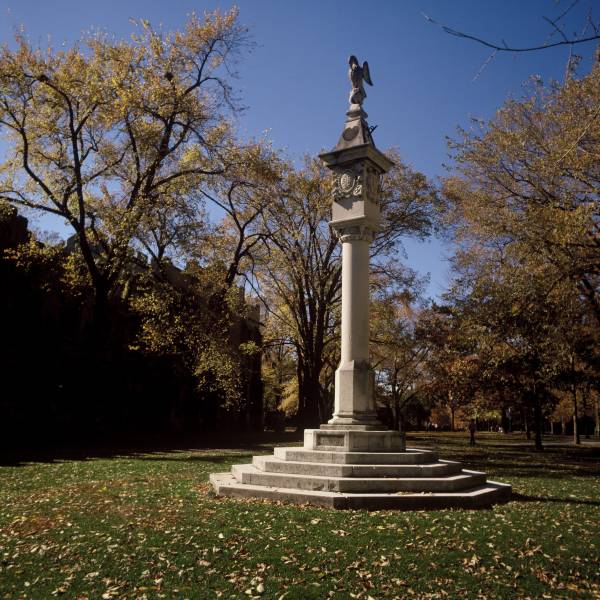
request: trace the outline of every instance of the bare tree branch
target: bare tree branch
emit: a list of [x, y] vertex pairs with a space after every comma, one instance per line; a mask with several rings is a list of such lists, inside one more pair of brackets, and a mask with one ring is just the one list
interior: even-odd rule
[[518, 47], [510, 46], [502, 39], [502, 45], [497, 44], [474, 35], [457, 30], [436, 21], [424, 13], [421, 13], [426, 20], [431, 23], [440, 27], [446, 33], [453, 36], [474, 41], [482, 45], [498, 52], [530, 52], [537, 51], [559, 46], [571, 46], [596, 40], [600, 40], [600, 35], [595, 24], [592, 26], [596, 34], [585, 37], [568, 38], [560, 28], [556, 24], [556, 20], [553, 21], [544, 17], [564, 38], [560, 41], [535, 46], [523, 47]]

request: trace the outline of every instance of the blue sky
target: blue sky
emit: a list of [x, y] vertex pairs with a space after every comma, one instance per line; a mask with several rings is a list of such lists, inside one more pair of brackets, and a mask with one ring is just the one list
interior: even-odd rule
[[[404, 161], [432, 178], [445, 175], [443, 164], [447, 161], [446, 136], [454, 136], [458, 125], [468, 125], [469, 117], [490, 118], [508, 97], [524, 94], [523, 85], [532, 74], [545, 80], [563, 78], [568, 52], [565, 47], [524, 54], [500, 54], [477, 76], [490, 51], [472, 42], [449, 36], [423, 18], [423, 14], [454, 28], [498, 42], [502, 39], [514, 46], [535, 45], [557, 39], [543, 17], [555, 18], [571, 5], [572, 0], [456, 0], [452, 2], [440, 0], [239, 0], [240, 22], [248, 26], [256, 46], [250, 55], [242, 57], [236, 86], [246, 110], [238, 122], [241, 136], [260, 136], [266, 129], [275, 146], [286, 150], [292, 157], [318, 153], [335, 145], [344, 120], [348, 94], [347, 56], [355, 53], [360, 61], [369, 60], [374, 85], [365, 104], [371, 125], [379, 125], [374, 136], [379, 148], [397, 147]], [[33, 42], [40, 45], [70, 43], [91, 27], [104, 29], [120, 37], [127, 37], [132, 30], [129, 18], [145, 18], [170, 30], [182, 27], [189, 12], [230, 8], [231, 2], [176, 0], [90, 1], [86, 0], [0, 0], [0, 41], [10, 43], [14, 29], [22, 25]], [[430, 295], [439, 295], [448, 283], [448, 269], [444, 257], [447, 251], [438, 240], [422, 243], [406, 240], [409, 265], [423, 273], [431, 272]], [[589, 8], [600, 3], [581, 0], [562, 22], [568, 34], [581, 32]], [[584, 58], [580, 71], [588, 72], [595, 45], [590, 43], [577, 47]]]

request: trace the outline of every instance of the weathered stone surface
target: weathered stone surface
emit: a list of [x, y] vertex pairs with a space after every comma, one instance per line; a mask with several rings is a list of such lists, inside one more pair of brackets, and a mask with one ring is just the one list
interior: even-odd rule
[[310, 450], [357, 452], [396, 452], [405, 450], [404, 436], [397, 431], [383, 430], [363, 430], [330, 428], [332, 429], [309, 429], [304, 431], [304, 448]]
[[356, 509], [379, 510], [385, 509], [408, 510], [433, 510], [449, 508], [465, 508], [472, 509], [485, 508], [497, 503], [509, 501], [511, 489], [509, 485], [491, 481], [472, 489], [459, 492], [413, 493], [345, 493], [326, 491], [303, 490], [287, 488], [269, 487], [239, 483], [231, 473], [218, 473], [210, 475], [210, 480], [217, 494], [222, 496], [244, 498], [261, 498], [299, 504], [307, 504], [338, 509]]
[[404, 452], [391, 452], [387, 453], [367, 452], [318, 451], [306, 449], [302, 447], [279, 447], [274, 449], [274, 456], [288, 461], [339, 464], [375, 464], [379, 465], [394, 464], [421, 464], [437, 461], [437, 454], [427, 450], [418, 450], [408, 449]]
[[232, 473], [236, 480], [244, 484], [319, 491], [320, 490], [343, 492], [365, 493], [388, 492], [451, 492], [474, 488], [484, 484], [486, 479], [483, 473], [462, 471], [458, 473], [439, 477], [375, 477], [371, 478], [357, 477], [330, 477], [318, 475], [295, 474], [263, 471], [250, 464], [232, 466]]
[[[254, 497], [274, 499], [296, 503], [306, 503], [335, 508], [396, 509], [427, 509], [455, 507], [478, 508], [509, 500], [511, 489], [509, 485], [487, 482], [484, 473], [462, 469], [459, 462], [438, 460], [434, 452], [416, 449], [384, 452], [365, 452], [347, 451], [329, 446], [322, 450], [309, 447], [300, 448], [288, 447], [276, 448], [273, 456], [255, 456], [251, 464], [235, 465], [229, 474], [211, 474], [211, 482], [217, 494], [233, 497]], [[339, 435], [351, 432], [308, 430], [305, 437], [311, 444], [315, 435], [325, 433]], [[352, 431], [351, 435], [397, 434], [397, 432]]]
[[461, 472], [461, 467], [459, 463], [449, 461], [419, 464], [366, 464], [362, 465], [290, 461], [283, 460], [274, 456], [254, 456], [252, 464], [259, 470], [268, 472], [315, 476], [346, 478], [350, 477], [367, 478], [437, 477]]

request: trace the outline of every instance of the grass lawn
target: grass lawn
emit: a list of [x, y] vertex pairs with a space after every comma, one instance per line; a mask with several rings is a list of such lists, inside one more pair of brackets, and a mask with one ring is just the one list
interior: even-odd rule
[[252, 454], [271, 452], [272, 445], [255, 441], [234, 449], [215, 448], [103, 453], [31, 460], [0, 459], [0, 580], [0, 599], [100, 598], [265, 598], [284, 599], [367, 598], [600, 598], [600, 447], [550, 446], [542, 454], [531, 451], [531, 443], [519, 435], [478, 434], [479, 445], [470, 449], [466, 434], [408, 434], [410, 447], [437, 448], [443, 458], [462, 460], [465, 466], [486, 471], [491, 479], [512, 483], [516, 498], [508, 504], [482, 511], [388, 512], [342, 511], [215, 498], [207, 483], [208, 473], [228, 470], [231, 464], [248, 461]]

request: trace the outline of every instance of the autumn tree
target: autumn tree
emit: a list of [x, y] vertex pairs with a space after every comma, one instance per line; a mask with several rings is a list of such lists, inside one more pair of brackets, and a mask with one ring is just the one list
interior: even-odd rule
[[299, 171], [289, 170], [284, 184], [264, 215], [264, 225], [268, 235], [268, 243], [263, 244], [260, 262], [255, 272], [261, 296], [268, 308], [270, 318], [284, 340], [286, 336], [294, 347], [299, 395], [297, 416], [300, 424], [317, 423], [327, 415], [327, 407], [323, 405], [324, 393], [321, 375], [327, 361], [330, 348], [336, 344], [335, 327], [337, 318], [336, 311], [341, 285], [341, 274], [338, 243], [329, 232], [327, 224], [330, 211], [330, 186], [323, 169], [315, 162], [311, 162]]
[[457, 412], [469, 410], [476, 397], [475, 374], [478, 368], [472, 334], [459, 312], [450, 303], [445, 305], [434, 305], [420, 313], [416, 325], [416, 338], [420, 347], [425, 349], [423, 369], [423, 387], [434, 403], [449, 415], [450, 430], [455, 431]]
[[230, 166], [227, 173], [209, 190], [203, 188], [200, 192], [200, 197], [210, 203], [214, 209], [223, 215], [214, 228], [211, 235], [205, 238], [204, 243], [197, 245], [196, 251], [190, 255], [201, 262], [220, 263], [223, 268], [222, 284], [227, 288], [236, 285], [243, 286], [252, 276], [256, 256], [261, 245], [270, 244], [270, 231], [266, 223], [268, 214], [273, 213], [274, 207], [281, 190], [281, 183], [288, 166], [275, 150], [264, 140], [229, 147]]
[[69, 50], [35, 50], [24, 36], [18, 36], [15, 50], [5, 46], [0, 50], [0, 126], [9, 140], [8, 158], [0, 168], [0, 197], [10, 203], [63, 218], [74, 232], [94, 290], [94, 304], [97, 327], [104, 319], [107, 301], [130, 256], [132, 238], [146, 239], [141, 229], [152, 224], [156, 207], [163, 202], [178, 204], [191, 188], [210, 187], [215, 177], [227, 172], [229, 162], [224, 149], [232, 135], [225, 115], [235, 107], [229, 80], [232, 65], [247, 43], [246, 30], [238, 23], [235, 9], [225, 14], [211, 13], [201, 19], [192, 15], [183, 31], [162, 33], [141, 20], [139, 32], [129, 41], [116, 41], [103, 33], [85, 38]]
[[464, 285], [460, 293], [481, 320], [479, 324], [494, 332], [496, 345], [489, 345], [490, 356], [495, 356], [497, 378], [502, 373], [524, 389], [536, 423], [536, 445], [541, 447], [542, 419], [549, 405], [543, 406], [553, 386], [573, 386], [576, 370], [569, 366], [584, 361], [597, 371], [594, 336], [600, 322], [600, 232], [598, 224], [600, 213], [598, 162], [595, 158], [599, 150], [598, 107], [600, 92], [597, 67], [589, 76], [546, 87], [537, 83], [529, 99], [508, 101], [489, 123], [476, 123], [473, 131], [462, 131], [462, 139], [452, 142], [457, 174], [446, 180], [444, 187], [448, 220], [459, 251], [457, 261]]
[[393, 267], [388, 264], [386, 269], [379, 267], [373, 277], [373, 293], [370, 326], [371, 362], [376, 374], [377, 403], [384, 407], [388, 416], [391, 428], [403, 430], [407, 405], [416, 401], [423, 388], [424, 364], [430, 349], [417, 338], [416, 331], [424, 281], [419, 279], [414, 271], [398, 263]]
[[[269, 235], [256, 270], [257, 288], [269, 310], [269, 319], [278, 320], [296, 353], [298, 390], [298, 421], [307, 426], [314, 426], [329, 418], [331, 412], [333, 375], [338, 362], [340, 292], [341, 288], [341, 264], [339, 243], [328, 227], [331, 211], [331, 177], [318, 161], [307, 161], [303, 169], [289, 171], [282, 181], [280, 193], [265, 213], [265, 226]], [[384, 228], [372, 245], [373, 275], [390, 272], [401, 251], [401, 238], [405, 235], [425, 237], [431, 231], [435, 217], [436, 194], [424, 176], [405, 165], [396, 153], [390, 153], [396, 165], [382, 181], [381, 200]]]
[[562, 85], [536, 86], [530, 98], [508, 101], [490, 122], [470, 131], [463, 131], [462, 139], [452, 143], [457, 175], [445, 181], [445, 192], [458, 241], [468, 238], [475, 239], [481, 244], [512, 244], [511, 252], [522, 261], [534, 257], [548, 265], [545, 275], [558, 285], [562, 282], [572, 282], [573, 293], [583, 297], [600, 325], [600, 202], [599, 193], [600, 169], [597, 157], [600, 151], [600, 72], [596, 69], [592, 74], [579, 80], [569, 79]]
[[[154, 355], [169, 356], [172, 363], [179, 364], [182, 375], [194, 373], [200, 393], [218, 407], [236, 411], [240, 417], [250, 412], [252, 424], [257, 426], [262, 407], [250, 410], [260, 400], [258, 391], [248, 391], [257, 375], [249, 372], [259, 352], [259, 334], [245, 330], [258, 327], [252, 303], [244, 300], [244, 277], [253, 265], [254, 249], [266, 236], [261, 215], [265, 207], [271, 201], [273, 186], [279, 179], [279, 161], [267, 144], [253, 142], [243, 145], [231, 145], [227, 150], [229, 164], [227, 172], [211, 185], [211, 189], [190, 190], [186, 197], [171, 197], [144, 217], [147, 226], [143, 230], [145, 237], [138, 239], [152, 258], [152, 268], [144, 270], [139, 278], [137, 293], [130, 298], [130, 304], [140, 319], [139, 346]], [[207, 222], [206, 202], [223, 215], [220, 220]], [[182, 268], [178, 268], [170, 261], [175, 256]]]
[[[469, 371], [462, 374], [463, 384], [470, 383], [469, 401], [483, 395], [503, 413], [508, 405], [522, 408], [524, 420], [533, 417], [536, 448], [541, 450], [544, 421], [551, 413], [556, 402], [554, 390], [581, 385], [580, 373], [574, 369], [575, 359], [578, 364], [587, 361], [590, 366], [597, 360], [594, 349], [597, 344], [597, 335], [587, 327], [592, 317], [587, 303], [573, 291], [572, 281], [555, 281], [553, 267], [541, 259], [524, 261], [517, 247], [509, 243], [500, 249], [484, 248], [476, 244], [459, 251], [454, 261], [457, 278], [444, 300], [448, 303], [446, 324], [457, 334], [453, 337], [443, 336], [433, 355], [437, 365], [449, 350], [457, 353], [462, 362], [470, 366]], [[433, 331], [443, 331], [438, 324]]]

